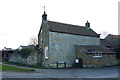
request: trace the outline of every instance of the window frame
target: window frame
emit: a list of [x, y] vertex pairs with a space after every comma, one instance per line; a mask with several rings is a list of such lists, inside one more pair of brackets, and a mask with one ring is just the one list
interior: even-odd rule
[[46, 46], [45, 49], [45, 59], [48, 59], [48, 46]]
[[102, 51], [94, 50], [93, 52], [92, 50], [93, 56], [94, 58], [101, 57], [102, 57]]

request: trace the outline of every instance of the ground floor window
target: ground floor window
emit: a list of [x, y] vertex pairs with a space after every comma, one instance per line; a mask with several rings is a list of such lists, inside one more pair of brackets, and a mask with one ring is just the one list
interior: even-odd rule
[[93, 57], [102, 57], [102, 51], [94, 50], [96, 51], [92, 51], [93, 55]]
[[46, 46], [45, 49], [45, 59], [48, 59], [48, 46]]

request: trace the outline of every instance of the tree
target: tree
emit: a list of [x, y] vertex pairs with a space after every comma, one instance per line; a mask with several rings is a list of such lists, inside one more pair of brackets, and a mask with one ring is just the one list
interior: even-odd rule
[[36, 46], [38, 43], [38, 38], [36, 37], [31, 37], [30, 42], [27, 44], [32, 45]]

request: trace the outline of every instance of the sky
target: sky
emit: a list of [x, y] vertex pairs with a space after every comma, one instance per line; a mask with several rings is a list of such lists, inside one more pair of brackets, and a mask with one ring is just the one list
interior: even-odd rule
[[44, 7], [45, 5], [45, 10], [48, 16], [48, 20], [53, 21], [71, 24], [76, 25], [84, 26], [87, 20], [89, 21], [92, 29], [99, 34], [101, 34], [101, 36], [102, 38], [106, 36], [108, 34], [112, 34], [117, 35], [118, 33], [118, 4], [119, 0], [0, 0], [0, 49], [3, 49], [4, 47], [16, 49], [17, 48], [21, 45], [28, 45], [29, 42], [32, 37], [37, 37], [38, 33], [39, 32], [42, 19], [41, 17], [44, 11]]

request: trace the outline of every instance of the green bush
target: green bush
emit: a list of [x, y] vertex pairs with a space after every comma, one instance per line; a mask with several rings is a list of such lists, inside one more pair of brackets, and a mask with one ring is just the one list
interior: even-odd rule
[[33, 50], [29, 48], [24, 48], [26, 49], [22, 49], [19, 51], [17, 52], [22, 56], [20, 57], [27, 58]]

